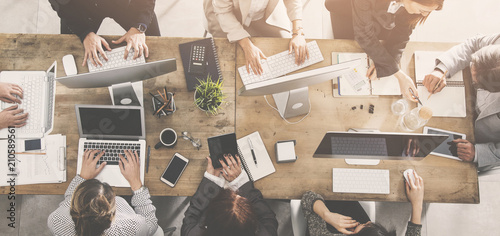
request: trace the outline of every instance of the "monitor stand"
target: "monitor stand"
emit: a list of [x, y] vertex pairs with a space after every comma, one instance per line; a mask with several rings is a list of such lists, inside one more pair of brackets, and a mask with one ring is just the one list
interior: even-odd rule
[[138, 81], [133, 83], [129, 82], [122, 83], [113, 85], [108, 87], [113, 105], [139, 106], [142, 106], [143, 92], [143, 85], [142, 81]]
[[301, 115], [304, 115], [308, 113], [310, 109], [309, 97], [308, 92], [308, 87], [304, 87], [302, 88], [296, 89], [280, 93], [273, 94], [274, 101], [282, 118], [289, 118]]
[[[380, 160], [378, 159], [345, 159], [346, 164], [351, 165], [378, 165], [380, 162]], [[373, 132], [377, 133], [381, 131], [373, 129], [357, 128], [351, 128], [346, 132]]]

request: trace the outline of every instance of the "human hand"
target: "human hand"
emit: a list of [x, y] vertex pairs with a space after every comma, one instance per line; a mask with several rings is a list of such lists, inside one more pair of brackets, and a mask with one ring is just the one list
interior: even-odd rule
[[[16, 103], [21, 104], [21, 100], [19, 99], [20, 97], [22, 100], [23, 96], [23, 92], [22, 88], [18, 85], [17, 84], [5, 83], [0, 82], [0, 100], [9, 103]], [[19, 98], [16, 98], [14, 95], [18, 96]]]
[[[442, 71], [435, 69], [432, 73], [425, 76], [423, 81], [422, 84], [426, 87], [428, 91], [432, 94], [439, 92], [445, 87], [447, 83], [445, 78], [443, 78], [444, 73]], [[438, 82], [441, 81], [439, 85], [435, 91], [433, 93], [433, 91]]]
[[380, 79], [378, 78], [375, 65], [371, 64], [367, 71], [366, 77], [368, 77], [370, 81], [371, 80], [376, 80]]
[[418, 93], [415, 84], [412, 79], [403, 72], [400, 69], [399, 71], [394, 74], [394, 75], [398, 80], [400, 86], [400, 90], [403, 95], [408, 99], [414, 102], [418, 102], [415, 96], [414, 98], [412, 94], [410, 91], [411, 88], [416, 96], [418, 97]]
[[350, 217], [328, 211], [326, 211], [321, 217], [329, 224], [331, 225], [341, 233], [345, 234], [346, 235], [351, 235], [356, 233], [358, 233], [354, 231], [355, 229], [359, 224], [360, 223]]
[[25, 110], [21, 109], [17, 109], [18, 107], [16, 104], [5, 109], [0, 112], [0, 129], [1, 129], [13, 126], [17, 128], [21, 127], [25, 125], [26, 125], [26, 121], [28, 118], [28, 113], [23, 114], [19, 114]]
[[85, 150], [85, 151], [82, 158], [82, 167], [80, 173], [80, 177], [81, 177], [86, 180], [95, 178], [102, 170], [105, 166], [106, 166], [107, 162], [103, 162], [97, 169], [96, 167], [98, 160], [104, 155], [104, 151], [96, 150]]
[[475, 153], [475, 148], [474, 144], [473, 144], [467, 140], [461, 139], [456, 139], [452, 141], [457, 144], [457, 151], [458, 157], [462, 160], [467, 162], [471, 162], [474, 161]]
[[410, 157], [414, 157], [419, 153], [420, 149], [419, 140], [416, 138], [409, 138], [407, 142], [407, 146], [405, 151], [405, 155]]
[[90, 32], [85, 38], [83, 42], [85, 50], [85, 54], [82, 65], [83, 67], [87, 63], [87, 59], [90, 59], [90, 62], [95, 66], [99, 65], [101, 66], [103, 65], [98, 56], [97, 51], [99, 51], [99, 52], [106, 61], [108, 60], [107, 56], [104, 51], [102, 45], [104, 45], [107, 50], [111, 52], [111, 49], [105, 39], [97, 35], [93, 32]]
[[294, 35], [290, 41], [289, 46], [289, 54], [293, 52], [294, 50], [295, 54], [295, 63], [298, 65], [302, 65], [305, 61], [307, 57], [307, 59], [309, 58], [309, 54], [306, 41], [305, 42], [305, 37], [302, 35]]
[[218, 177], [220, 176], [222, 169], [223, 168], [220, 168], [214, 169], [212, 163], [212, 161], [210, 157], [206, 157], [207, 161], [207, 165], [206, 170], [208, 173]]
[[231, 182], [238, 177], [241, 173], [241, 163], [240, 159], [238, 155], [236, 155], [236, 161], [231, 154], [224, 154], [224, 157], [227, 163], [227, 165], [223, 162], [225, 161], [219, 160], [219, 161], [222, 165], [223, 170], [222, 173], [223, 177], [229, 182]]
[[131, 150], [126, 150], [124, 151], [126, 158], [125, 158], [120, 154], [119, 153], [120, 162], [119, 164], [120, 170], [122, 174], [129, 183], [131, 187], [132, 191], [135, 191], [142, 187], [142, 183], [140, 179], [140, 162], [138, 154], [137, 156], [137, 151], [132, 152]]
[[415, 181], [414, 182], [412, 178], [408, 177], [409, 183], [405, 181], [406, 193], [407, 197], [410, 202], [412, 206], [412, 212], [411, 219], [410, 221], [415, 224], [421, 224], [421, 217], [423, 204], [424, 192], [424, 183], [422, 178], [415, 171], [413, 172]]
[[127, 59], [128, 55], [129, 52], [131, 48], [134, 48], [134, 55], [133, 59], [140, 57], [143, 53], [146, 58], [149, 56], [149, 51], [148, 47], [146, 43], [146, 39], [145, 34], [140, 32], [137, 28], [133, 27], [131, 27], [129, 31], [119, 39], [115, 41], [114, 39], [111, 43], [117, 44], [121, 44], [124, 40], [127, 44], [125, 51], [124, 58], [125, 59]]
[[264, 55], [262, 51], [251, 42], [249, 38], [245, 38], [238, 41], [239, 44], [243, 50], [245, 56], [247, 73], [250, 73], [250, 67], [255, 75], [261, 75], [263, 72], [263, 70], [260, 59], [266, 59], [268, 58]]

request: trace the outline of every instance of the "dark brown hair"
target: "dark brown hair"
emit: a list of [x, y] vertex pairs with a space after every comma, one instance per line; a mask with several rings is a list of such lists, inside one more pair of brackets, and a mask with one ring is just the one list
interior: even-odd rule
[[116, 209], [115, 204], [115, 194], [111, 187], [107, 183], [103, 183], [95, 179], [90, 179], [80, 184], [76, 189], [72, 196], [70, 212], [72, 218], [75, 224], [75, 229], [78, 236], [91, 236], [100, 235], [108, 228], [109, 228], [114, 217]]
[[247, 199], [230, 190], [223, 190], [213, 199], [212, 199], [207, 208], [205, 213], [206, 215], [205, 224], [207, 227], [204, 236], [232, 236], [236, 235], [241, 236], [254, 236], [255, 234], [257, 223], [256, 216], [252, 208], [250, 201]]
[[[438, 6], [436, 10], [440, 10], [442, 9], [444, 0], [410, 0], [425, 6], [433, 6], [437, 5]], [[410, 18], [410, 26], [413, 30], [417, 25], [422, 24], [425, 22], [430, 13], [426, 16], [418, 15], [416, 15]]]
[[474, 68], [476, 74], [477, 86], [490, 92], [500, 92], [500, 45], [490, 45], [482, 48], [472, 55], [472, 59], [471, 61]]

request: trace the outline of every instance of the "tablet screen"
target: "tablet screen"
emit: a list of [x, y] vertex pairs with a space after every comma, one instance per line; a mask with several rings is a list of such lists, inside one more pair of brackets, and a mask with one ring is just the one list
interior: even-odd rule
[[463, 135], [457, 134], [451, 132], [447, 132], [443, 130], [437, 130], [430, 128], [427, 131], [428, 134], [435, 134], [448, 135], [449, 137], [442, 143], [436, 148], [435, 148], [433, 152], [438, 153], [445, 155], [451, 156], [458, 157], [456, 144], [452, 142], [455, 139], [463, 139]]

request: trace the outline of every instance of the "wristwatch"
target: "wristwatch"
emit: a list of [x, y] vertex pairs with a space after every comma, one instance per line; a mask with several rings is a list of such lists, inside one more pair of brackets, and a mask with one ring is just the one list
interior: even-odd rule
[[137, 29], [142, 33], [144, 33], [147, 29], [147, 25], [142, 23], [140, 23], [136, 26], [138, 27], [134, 27]]

